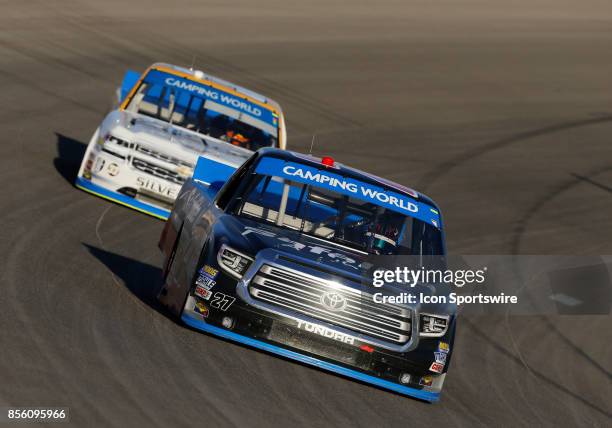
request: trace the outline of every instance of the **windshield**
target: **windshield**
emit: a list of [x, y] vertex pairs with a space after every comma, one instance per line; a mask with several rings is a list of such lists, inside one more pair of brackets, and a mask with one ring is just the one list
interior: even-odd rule
[[437, 228], [419, 219], [373, 202], [346, 194], [350, 192], [338, 192], [318, 185], [300, 182], [276, 174], [251, 174], [234, 210], [236, 215], [321, 238], [372, 254], [387, 255], [438, 255], [442, 253], [441, 234]]
[[151, 70], [145, 77], [128, 105], [127, 110], [152, 117], [199, 133], [223, 140], [231, 144], [254, 151], [260, 148], [277, 146], [278, 134], [278, 116], [273, 111], [240, 97], [192, 80], [155, 70]]

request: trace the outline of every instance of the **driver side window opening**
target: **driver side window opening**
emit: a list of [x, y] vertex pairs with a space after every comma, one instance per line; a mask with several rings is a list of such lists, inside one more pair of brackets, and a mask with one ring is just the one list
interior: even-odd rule
[[216, 204], [220, 209], [224, 210], [228, 205], [234, 196], [238, 195], [241, 185], [245, 185], [245, 179], [247, 175], [259, 154], [255, 153], [240, 166], [238, 170], [233, 174], [223, 190], [219, 194]]

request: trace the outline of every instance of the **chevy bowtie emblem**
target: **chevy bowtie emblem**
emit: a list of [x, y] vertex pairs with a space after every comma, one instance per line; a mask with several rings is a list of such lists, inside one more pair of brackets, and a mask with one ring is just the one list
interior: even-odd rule
[[347, 303], [346, 299], [340, 294], [336, 292], [326, 292], [320, 297], [321, 304], [331, 311], [340, 311], [344, 309]]
[[176, 169], [177, 172], [182, 176], [186, 177], [190, 177], [193, 173], [193, 169], [189, 167], [183, 166], [178, 166]]

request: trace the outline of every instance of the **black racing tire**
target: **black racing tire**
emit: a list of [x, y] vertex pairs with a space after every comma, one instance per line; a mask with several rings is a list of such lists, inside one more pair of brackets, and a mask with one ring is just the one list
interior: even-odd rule
[[183, 228], [183, 224], [181, 226], [178, 233], [172, 248], [172, 250], [164, 273], [163, 280], [164, 286], [166, 281], [166, 280], [171, 269], [175, 258]]

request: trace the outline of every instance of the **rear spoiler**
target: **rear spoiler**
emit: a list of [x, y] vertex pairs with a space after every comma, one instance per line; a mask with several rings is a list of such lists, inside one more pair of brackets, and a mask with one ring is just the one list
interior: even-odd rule
[[200, 156], [196, 165], [193, 176], [193, 181], [202, 185], [209, 186], [214, 183], [225, 183], [233, 174], [237, 168], [233, 166], [206, 157]]

